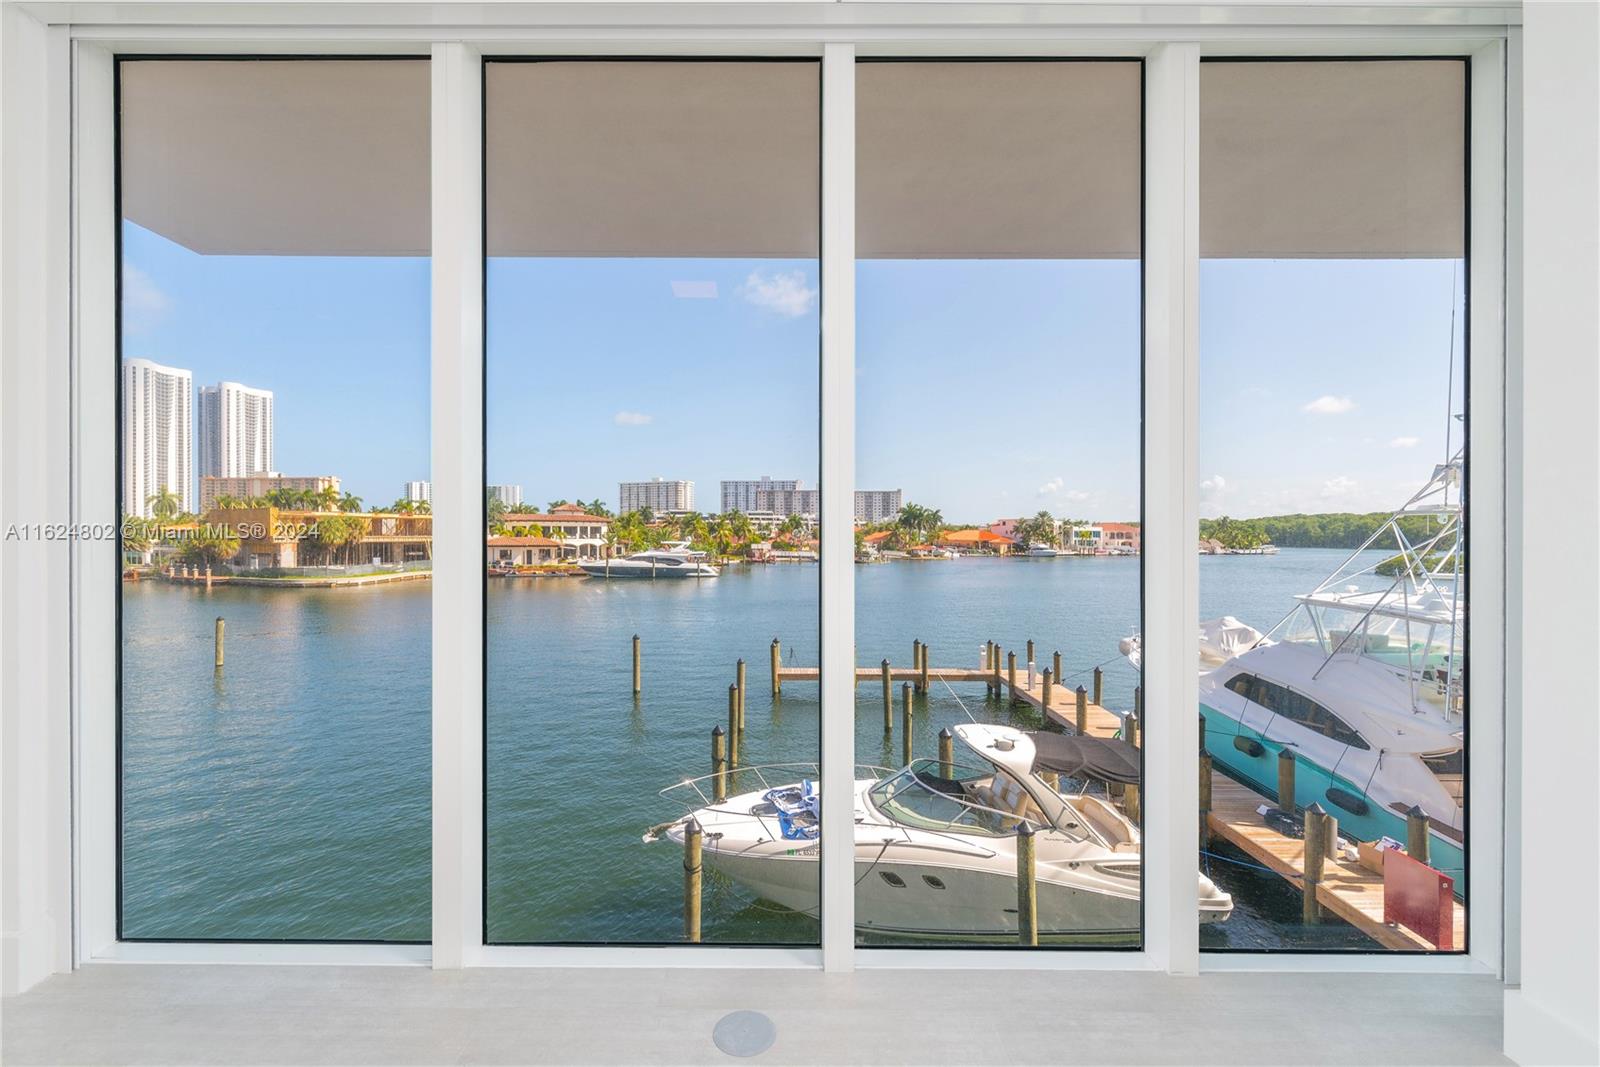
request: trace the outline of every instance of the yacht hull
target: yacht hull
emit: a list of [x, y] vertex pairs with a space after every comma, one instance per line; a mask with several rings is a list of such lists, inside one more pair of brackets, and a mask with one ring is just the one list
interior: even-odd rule
[[[1316, 802], [1337, 819], [1340, 834], [1352, 840], [1372, 841], [1384, 836], [1403, 842], [1407, 839], [1406, 817], [1390, 805], [1405, 802], [1385, 795], [1377, 777], [1369, 785], [1331, 772], [1322, 766], [1299, 757], [1295, 777], [1295, 804], [1303, 809]], [[1202, 700], [1200, 707], [1207, 724], [1207, 747], [1215, 765], [1237, 780], [1269, 798], [1276, 798], [1277, 756], [1284, 747], [1283, 739], [1256, 731], [1222, 709]], [[1430, 840], [1430, 865], [1454, 878], [1457, 897], [1464, 895], [1464, 854], [1460, 845], [1434, 830]], [[1362, 815], [1342, 805], [1328, 794], [1334, 789], [1366, 802], [1366, 812]], [[1253, 756], [1233, 742], [1234, 736], [1259, 742], [1261, 754]]]

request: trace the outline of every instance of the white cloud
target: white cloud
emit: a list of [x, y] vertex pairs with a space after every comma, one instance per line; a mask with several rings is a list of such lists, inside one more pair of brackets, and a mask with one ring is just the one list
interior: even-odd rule
[[1330, 395], [1323, 395], [1303, 406], [1303, 411], [1314, 414], [1323, 415], [1334, 415], [1347, 413], [1355, 407], [1354, 402], [1348, 397], [1338, 397]]
[[1227, 489], [1227, 481], [1222, 475], [1218, 474], [1205, 479], [1200, 484], [1201, 495], [1203, 499], [1212, 500], [1222, 495]]
[[1395, 448], [1411, 448], [1420, 443], [1420, 438], [1415, 436], [1400, 436], [1391, 440], [1388, 447]]
[[1358, 483], [1347, 476], [1341, 475], [1324, 482], [1320, 495], [1324, 499], [1335, 499], [1349, 496], [1358, 489]]
[[125, 265], [122, 272], [122, 295], [124, 327], [132, 333], [144, 332], [155, 327], [171, 307], [170, 297], [143, 271], [134, 265]]
[[808, 286], [805, 273], [798, 271], [765, 275], [758, 271], [750, 274], [739, 290], [741, 296], [751, 304], [787, 317], [800, 317], [810, 311], [818, 295], [817, 290]]
[[653, 415], [624, 410], [616, 413], [613, 420], [616, 425], [623, 426], [641, 426], [649, 424], [653, 421]]
[[1041, 496], [1051, 495], [1060, 492], [1064, 487], [1064, 479], [1058, 476], [1051, 479], [1036, 489], [1036, 495]]
[[716, 299], [719, 295], [717, 282], [713, 280], [673, 280], [670, 284], [674, 297], [681, 299]]

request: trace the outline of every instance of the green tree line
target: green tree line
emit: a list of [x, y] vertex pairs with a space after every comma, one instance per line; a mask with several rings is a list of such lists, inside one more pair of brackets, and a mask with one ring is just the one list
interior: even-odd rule
[[[1358, 513], [1296, 514], [1245, 519], [1235, 519], [1225, 516], [1200, 521], [1200, 538], [1215, 539], [1228, 548], [1239, 549], [1255, 548], [1268, 543], [1282, 547], [1357, 548], [1391, 516], [1389, 512]], [[1400, 528], [1413, 543], [1431, 536], [1437, 528], [1428, 516], [1410, 516], [1400, 520]]]

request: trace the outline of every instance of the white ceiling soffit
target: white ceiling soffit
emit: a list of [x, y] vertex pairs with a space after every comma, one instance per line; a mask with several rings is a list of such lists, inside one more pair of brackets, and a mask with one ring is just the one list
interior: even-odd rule
[[430, 75], [426, 60], [142, 60], [121, 62], [121, 186], [124, 217], [200, 253], [288, 255], [427, 255], [430, 247], [429, 160]]
[[486, 129], [487, 239], [489, 254], [499, 256], [816, 257], [819, 248], [820, 66], [816, 61], [766, 62], [541, 61], [487, 63]]
[[1209, 62], [1201, 64], [1200, 255], [1217, 258], [1302, 257], [1349, 258], [1459, 257], [1463, 255], [1466, 64], [1458, 60]]
[[941, 62], [866, 62], [857, 66], [857, 245], [862, 258], [1132, 258], [1140, 253], [1141, 67], [1135, 62]]
[[[810, 62], [558, 62], [488, 64], [489, 247], [495, 255], [810, 257], [818, 254], [818, 66]], [[425, 61], [184, 61], [125, 61], [122, 70], [122, 194], [126, 217], [198, 252], [223, 254], [418, 255], [428, 251], [428, 73]], [[1138, 65], [1112, 62], [862, 63], [858, 69], [858, 251], [862, 257], [1125, 257], [1138, 255]], [[1201, 249], [1209, 257], [1459, 257], [1463, 242], [1464, 65], [1455, 61], [1203, 63]]]

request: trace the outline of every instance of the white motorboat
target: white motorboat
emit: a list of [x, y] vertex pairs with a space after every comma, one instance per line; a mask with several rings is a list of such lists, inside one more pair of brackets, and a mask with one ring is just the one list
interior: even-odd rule
[[1026, 550], [1025, 555], [1032, 557], [1048, 558], [1057, 556], [1061, 554], [1060, 549], [1046, 543], [1030, 543]]
[[[1219, 768], [1269, 797], [1276, 795], [1278, 753], [1288, 749], [1296, 758], [1296, 807], [1320, 804], [1338, 818], [1341, 832], [1359, 840], [1406, 839], [1407, 815], [1415, 806], [1429, 818], [1431, 865], [1454, 877], [1458, 896], [1464, 888], [1465, 719], [1461, 625], [1465, 612], [1462, 572], [1465, 526], [1460, 520], [1461, 454], [1437, 467], [1429, 481], [1314, 590], [1296, 596], [1296, 607], [1265, 635], [1231, 616], [1202, 622], [1199, 635], [1200, 709], [1206, 724], [1205, 743]], [[1139, 666], [1139, 637], [1122, 640], [1123, 655]], [[1362, 554], [1370, 548], [1392, 549], [1396, 554], [1376, 566]]]
[[622, 579], [654, 579], [711, 578], [719, 576], [718, 568], [706, 562], [706, 553], [690, 550], [687, 542], [665, 542], [661, 547], [633, 553], [620, 559], [588, 560], [579, 561], [578, 566], [590, 577]]
[[[873, 769], [874, 777], [856, 777], [854, 793], [856, 920], [859, 931], [897, 937], [967, 941], [1005, 941], [1017, 938], [1017, 832], [1024, 819], [1035, 831], [1038, 929], [1042, 940], [1129, 943], [1140, 935], [1141, 832], [1106, 796], [1064, 789], [1062, 780], [1135, 782], [1138, 775], [1138, 751], [1124, 742], [1020, 730], [1001, 725], [964, 724], [953, 730], [968, 754], [965, 765], [922, 759], [901, 770]], [[703, 862], [765, 899], [814, 916], [819, 908], [820, 799], [814, 778], [786, 780], [795, 766], [740, 768], [739, 785], [755, 780], [761, 787], [712, 802], [712, 775], [664, 790], [662, 795], [699, 803], [688, 815], [702, 828]], [[1201, 922], [1224, 921], [1232, 911], [1231, 897], [1198, 873]], [[687, 817], [656, 828], [644, 839], [683, 842]]]

